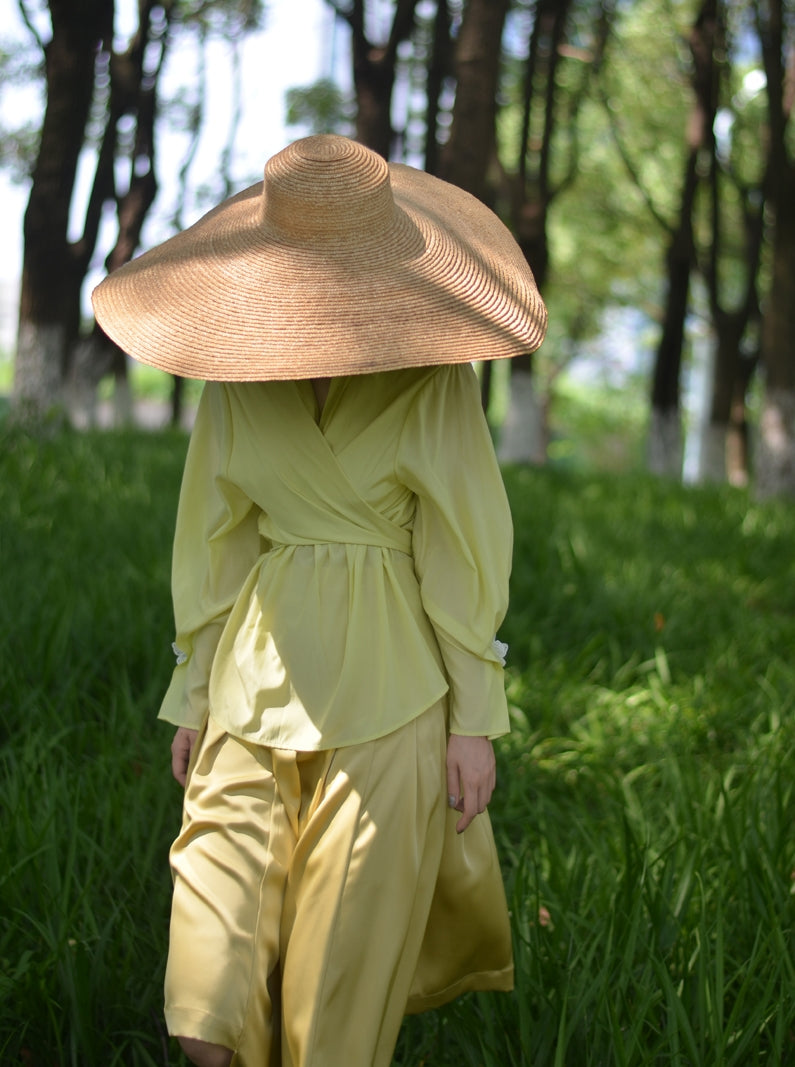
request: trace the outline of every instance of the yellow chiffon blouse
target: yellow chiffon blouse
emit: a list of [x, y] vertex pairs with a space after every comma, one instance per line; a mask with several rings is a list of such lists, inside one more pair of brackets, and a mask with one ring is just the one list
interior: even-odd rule
[[188, 449], [178, 509], [172, 568], [177, 664], [159, 716], [174, 724], [197, 728], [208, 712], [232, 735], [270, 746], [309, 751], [360, 743], [395, 731], [448, 693], [450, 732], [495, 737], [509, 730], [503, 679], [503, 647], [494, 639], [506, 611], [513, 528], [506, 495], [483, 413], [475, 371], [467, 364], [335, 378], [320, 414], [310, 381], [206, 383]]

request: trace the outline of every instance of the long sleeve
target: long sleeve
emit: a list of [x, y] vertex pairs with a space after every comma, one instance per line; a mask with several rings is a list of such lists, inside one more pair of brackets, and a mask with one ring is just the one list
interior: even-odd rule
[[498, 736], [509, 730], [501, 654], [494, 641], [507, 609], [513, 535], [510, 509], [481, 404], [477, 377], [470, 365], [439, 368], [420, 392], [404, 424], [398, 454], [397, 476], [417, 495], [417, 508], [413, 536], [413, 551], [423, 606], [435, 631], [450, 686], [450, 731], [456, 734]]
[[202, 395], [188, 449], [180, 494], [173, 549], [172, 590], [176, 632], [175, 649], [178, 661], [158, 716], [177, 725], [198, 728], [206, 715], [208, 702], [208, 680], [218, 641], [232, 606], [263, 548], [257, 526], [259, 512], [248, 496], [226, 477], [233, 438], [230, 414], [223, 384], [208, 383]]

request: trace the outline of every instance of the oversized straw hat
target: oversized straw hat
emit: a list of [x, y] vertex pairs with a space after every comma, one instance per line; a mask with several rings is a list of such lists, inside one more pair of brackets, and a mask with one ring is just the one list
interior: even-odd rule
[[320, 135], [296, 141], [268, 161], [263, 181], [221, 203], [192, 226], [110, 274], [93, 292], [94, 311], [101, 328], [124, 350], [138, 360], [181, 376], [219, 380], [258, 380], [318, 377], [513, 356], [534, 351], [543, 340], [547, 315], [527, 262], [506, 227], [478, 200], [454, 186], [409, 166], [390, 163], [360, 144], [340, 136]]

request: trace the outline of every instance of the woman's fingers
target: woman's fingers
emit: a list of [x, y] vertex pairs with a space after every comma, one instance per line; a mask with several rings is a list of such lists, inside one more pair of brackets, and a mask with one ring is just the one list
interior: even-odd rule
[[179, 726], [171, 743], [172, 763], [172, 774], [184, 789], [187, 778], [187, 773], [191, 752], [197, 736], [198, 731]]
[[448, 741], [447, 764], [448, 803], [463, 815], [456, 825], [457, 832], [462, 833], [477, 815], [483, 812], [490, 801], [496, 782], [496, 766], [492, 743], [486, 737], [470, 737], [452, 734]]

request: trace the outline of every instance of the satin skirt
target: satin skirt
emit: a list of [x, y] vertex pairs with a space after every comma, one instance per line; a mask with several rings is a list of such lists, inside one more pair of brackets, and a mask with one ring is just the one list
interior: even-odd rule
[[480, 815], [462, 836], [454, 832], [457, 815], [446, 808], [444, 706], [441, 702], [404, 727], [376, 741], [329, 751], [301, 752], [251, 745], [227, 734], [211, 718], [197, 740], [185, 796], [182, 829], [171, 850], [174, 890], [166, 981], [166, 1021], [170, 1033], [220, 1044], [235, 1051], [234, 1067], [386, 1067], [390, 1062], [404, 1013], [435, 1006], [468, 989], [512, 987], [511, 948], [507, 912], [488, 815]]

